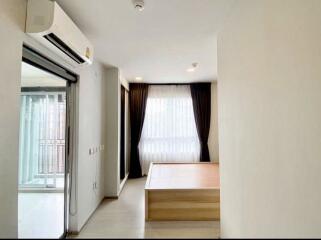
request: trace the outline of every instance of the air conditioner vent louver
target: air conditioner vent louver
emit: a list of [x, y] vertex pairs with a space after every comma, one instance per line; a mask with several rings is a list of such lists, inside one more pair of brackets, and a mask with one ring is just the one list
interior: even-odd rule
[[78, 67], [93, 64], [94, 50], [93, 46], [87, 38], [76, 25], [68, 16], [58, 4], [56, 1], [46, 0], [28, 0], [27, 8], [26, 27], [26, 33], [54, 53], [61, 57], [65, 64], [69, 65], [69, 67]]
[[46, 39], [58, 48], [68, 56], [72, 59], [79, 64], [81, 64], [85, 62], [82, 58], [69, 47], [60, 39], [53, 33], [49, 33], [51, 34], [44, 35], [45, 40]]

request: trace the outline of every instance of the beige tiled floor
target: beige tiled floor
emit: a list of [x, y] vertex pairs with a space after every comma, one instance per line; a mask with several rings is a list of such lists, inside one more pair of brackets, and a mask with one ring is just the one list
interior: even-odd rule
[[219, 222], [212, 221], [210, 222], [145, 222], [144, 217], [144, 187], [146, 179], [142, 179], [128, 180], [120, 197], [118, 200], [105, 200], [99, 207], [92, 217], [84, 227], [78, 236], [74, 236], [72, 237], [85, 238], [219, 238]]

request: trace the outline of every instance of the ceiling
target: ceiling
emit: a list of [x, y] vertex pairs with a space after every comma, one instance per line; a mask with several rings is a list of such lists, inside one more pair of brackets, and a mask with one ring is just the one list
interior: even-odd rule
[[[234, 0], [145, 0], [145, 9], [141, 13], [134, 9], [131, 0], [56, 0], [59, 4], [85, 34], [93, 44], [95, 48], [95, 58], [107, 66], [115, 66], [120, 68], [124, 77], [130, 81], [135, 81], [135, 77], [142, 77], [144, 82], [163, 83], [206, 81], [215, 81], [217, 77], [217, 56], [216, 35], [225, 18]], [[195, 62], [199, 63], [198, 68], [192, 74], [185, 71]]]

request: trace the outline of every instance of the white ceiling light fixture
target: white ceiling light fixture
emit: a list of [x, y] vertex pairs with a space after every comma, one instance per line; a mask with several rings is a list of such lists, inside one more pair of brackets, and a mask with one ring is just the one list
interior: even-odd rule
[[132, 0], [133, 3], [136, 10], [140, 11], [140, 12], [144, 10], [145, 4], [144, 0]]
[[192, 67], [189, 68], [185, 71], [190, 72], [194, 72], [198, 66], [198, 63], [194, 63], [193, 62]]
[[140, 81], [144, 80], [143, 79], [142, 77], [135, 77], [135, 80]]

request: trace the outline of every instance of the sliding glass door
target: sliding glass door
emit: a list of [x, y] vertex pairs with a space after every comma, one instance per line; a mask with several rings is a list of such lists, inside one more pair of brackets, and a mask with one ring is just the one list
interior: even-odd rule
[[25, 90], [29, 88], [22, 88], [21, 100], [20, 137], [19, 182], [20, 188], [57, 188], [62, 189], [64, 185], [65, 153], [65, 138], [66, 104], [66, 95], [65, 88], [60, 87], [60, 91], [50, 92], [43, 91], [40, 87], [37, 91]]
[[59, 238], [65, 236], [68, 226], [68, 217], [71, 183], [73, 138], [74, 104], [75, 88], [74, 84], [77, 80], [77, 76], [29, 47], [24, 46], [21, 76], [21, 90], [20, 129], [19, 162], [18, 227], [18, 238]]

